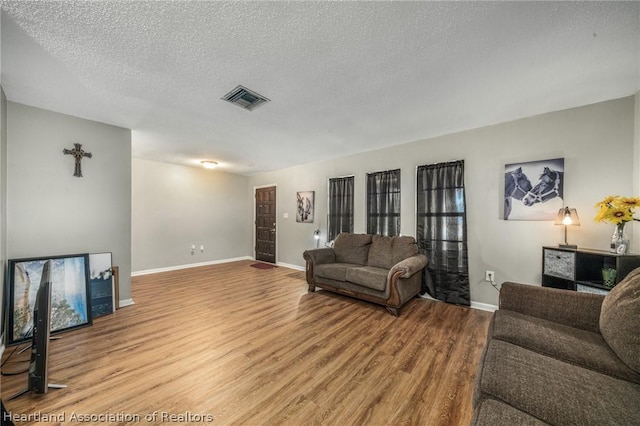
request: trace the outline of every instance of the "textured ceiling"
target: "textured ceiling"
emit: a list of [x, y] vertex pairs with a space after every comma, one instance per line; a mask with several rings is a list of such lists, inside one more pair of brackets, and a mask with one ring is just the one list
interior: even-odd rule
[[[133, 129], [133, 157], [190, 165], [207, 158], [218, 161], [224, 171], [248, 174], [346, 155], [633, 94], [640, 89], [640, 2], [278, 2], [2, 1], [2, 84], [9, 100]], [[253, 111], [244, 110], [219, 99], [240, 83], [272, 100]]]

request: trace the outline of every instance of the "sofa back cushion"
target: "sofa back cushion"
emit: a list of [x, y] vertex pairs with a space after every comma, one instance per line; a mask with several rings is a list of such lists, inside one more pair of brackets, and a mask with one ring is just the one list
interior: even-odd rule
[[615, 286], [605, 298], [602, 305], [599, 324], [601, 333], [608, 345], [625, 364], [636, 372], [640, 372], [640, 325], [640, 267], [628, 274], [620, 283]]
[[350, 263], [362, 265], [366, 265], [372, 239], [370, 234], [362, 234], [340, 233], [336, 239], [333, 247], [335, 254], [336, 262], [343, 263]]
[[367, 262], [367, 266], [389, 269], [394, 265], [392, 253], [393, 251], [393, 241], [394, 237], [383, 236], [379, 235], [372, 235], [372, 243]]
[[369, 257], [367, 261], [367, 265], [386, 269], [390, 269], [397, 263], [414, 255], [418, 254], [418, 250], [416, 242], [414, 238], [409, 236], [392, 237], [377, 235], [373, 235], [372, 240], [371, 248], [369, 252]]
[[398, 236], [400, 237], [395, 237], [393, 245], [393, 262], [392, 266], [408, 258], [418, 254], [418, 247], [416, 241], [413, 237], [409, 236]]

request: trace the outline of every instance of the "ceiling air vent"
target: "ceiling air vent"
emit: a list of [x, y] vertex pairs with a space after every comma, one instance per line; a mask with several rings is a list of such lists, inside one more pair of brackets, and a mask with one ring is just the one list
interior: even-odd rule
[[240, 85], [237, 86], [237, 87], [225, 95], [222, 99], [232, 103], [244, 109], [250, 110], [250, 111], [265, 103], [269, 101], [269, 99], [263, 96]]

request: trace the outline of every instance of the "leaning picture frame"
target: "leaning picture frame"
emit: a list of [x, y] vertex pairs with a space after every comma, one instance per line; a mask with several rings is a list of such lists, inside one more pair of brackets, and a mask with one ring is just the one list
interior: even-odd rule
[[93, 253], [89, 254], [89, 270], [91, 293], [91, 307], [93, 319], [115, 312], [116, 302], [115, 304], [114, 276], [112, 264], [112, 253], [106, 252], [104, 253]]
[[51, 298], [51, 334], [56, 334], [92, 324], [91, 305], [89, 279], [89, 265], [88, 254], [74, 254], [70, 255], [15, 259], [8, 260], [6, 299], [5, 309], [7, 314], [6, 345], [12, 345], [30, 341], [33, 329], [33, 309], [45, 261], [51, 260], [52, 293]]

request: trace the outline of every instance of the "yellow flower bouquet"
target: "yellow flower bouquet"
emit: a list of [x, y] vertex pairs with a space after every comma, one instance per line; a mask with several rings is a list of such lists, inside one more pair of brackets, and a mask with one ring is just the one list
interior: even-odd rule
[[610, 247], [610, 251], [615, 253], [622, 254], [628, 253], [629, 240], [625, 238], [623, 233], [625, 224], [631, 221], [640, 221], [633, 216], [640, 207], [640, 197], [609, 196], [594, 205], [598, 210], [594, 220], [600, 222], [607, 222], [616, 225], [612, 238]]
[[594, 205], [599, 210], [595, 217], [595, 221], [602, 222], [607, 222], [612, 224], [619, 225], [634, 220], [640, 220], [633, 217], [637, 209], [640, 209], [640, 197], [631, 197], [609, 196]]

